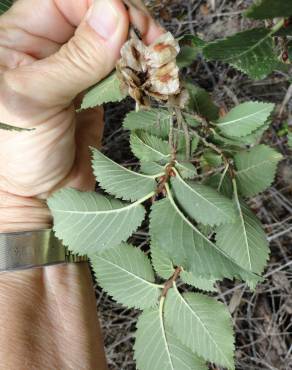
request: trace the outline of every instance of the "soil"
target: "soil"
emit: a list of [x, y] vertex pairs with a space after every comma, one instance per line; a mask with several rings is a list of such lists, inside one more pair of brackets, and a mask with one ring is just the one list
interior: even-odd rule
[[[288, 150], [286, 137], [280, 135], [285, 123], [292, 125], [292, 91], [291, 74], [278, 71], [261, 81], [252, 81], [248, 77], [221, 63], [208, 63], [200, 59], [186, 71], [192, 80], [209, 91], [219, 106], [226, 109], [246, 100], [256, 100], [272, 102], [278, 104], [273, 123], [264, 140], [277, 149], [285, 156], [279, 169], [277, 179], [271, 188], [264, 193], [250, 200], [250, 205], [260, 218], [270, 242], [271, 256], [269, 265], [265, 272], [265, 281], [257, 287], [256, 292], [251, 292], [244, 284], [225, 281], [219, 284], [217, 298], [224, 302], [232, 312], [236, 334], [236, 370], [285, 370], [292, 369], [291, 325], [292, 303], [291, 287], [292, 277], [291, 245], [292, 227], [292, 186], [291, 151]], [[243, 10], [253, 2], [249, 0], [211, 0], [207, 1], [193, 0], [160, 0], [148, 2], [156, 16], [166, 29], [170, 30], [177, 37], [186, 33], [197, 34], [207, 40], [212, 40], [258, 25], [242, 17]], [[109, 368], [113, 370], [132, 370], [136, 369], [133, 357], [133, 337], [138, 311], [126, 309], [113, 301], [96, 285], [97, 304], [100, 314], [104, 335]], [[104, 141], [104, 152], [110, 157], [123, 165], [135, 168], [137, 161], [129, 151], [128, 134], [121, 127], [121, 123], [126, 113], [134, 106], [130, 99], [121, 104], [106, 106], [106, 131]], [[133, 240], [136, 245], [144, 248], [148, 241], [147, 227], [136, 232]], [[219, 368], [209, 367], [214, 370]]]

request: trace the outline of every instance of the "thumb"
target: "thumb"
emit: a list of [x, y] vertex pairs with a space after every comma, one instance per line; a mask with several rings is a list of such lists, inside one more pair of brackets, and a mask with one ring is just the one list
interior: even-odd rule
[[78, 94], [101, 80], [109, 74], [113, 69], [119, 57], [121, 47], [127, 38], [129, 25], [128, 13], [121, 0], [95, 0], [85, 17], [77, 29], [74, 36], [55, 54], [41, 61], [36, 62], [34, 66], [37, 70], [41, 79], [45, 79], [43, 86], [44, 91], [44, 95], [54, 96], [58, 104], [62, 103], [67, 104]]

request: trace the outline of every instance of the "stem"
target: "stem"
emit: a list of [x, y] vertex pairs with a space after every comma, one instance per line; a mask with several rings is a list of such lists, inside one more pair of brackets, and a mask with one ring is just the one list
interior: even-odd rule
[[219, 193], [224, 179], [228, 170], [229, 170], [230, 163], [227, 163], [227, 164], [223, 172], [219, 182], [217, 190], [218, 190]]
[[175, 160], [176, 154], [176, 145], [174, 131], [173, 113], [173, 109], [170, 107], [169, 106], [170, 120], [170, 124], [169, 139], [169, 143], [171, 155], [172, 160]]
[[188, 127], [183, 117], [182, 113], [180, 109], [176, 108], [176, 114], [179, 126], [182, 125], [185, 137], [186, 147], [186, 159], [189, 160], [190, 158], [190, 154], [191, 150], [190, 145], [190, 136], [189, 132]]
[[171, 288], [174, 286], [175, 282], [179, 277], [180, 273], [182, 272], [182, 268], [181, 267], [177, 267], [172, 277], [164, 284], [164, 288], [162, 294], [162, 299], [164, 296], [164, 298], [166, 297], [169, 290]]

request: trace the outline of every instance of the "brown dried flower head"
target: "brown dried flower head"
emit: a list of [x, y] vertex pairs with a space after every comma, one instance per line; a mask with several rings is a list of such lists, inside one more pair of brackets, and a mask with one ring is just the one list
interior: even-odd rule
[[170, 32], [164, 34], [148, 47], [135, 35], [124, 45], [121, 51], [121, 58], [117, 64], [117, 70], [119, 78], [122, 84], [122, 88], [136, 101], [138, 106], [150, 107], [150, 97], [160, 102], [167, 102], [171, 99], [173, 104], [183, 107], [188, 98], [186, 91], [181, 89], [179, 77], [179, 69], [176, 63], [176, 58], [180, 50], [178, 43], [174, 38]]

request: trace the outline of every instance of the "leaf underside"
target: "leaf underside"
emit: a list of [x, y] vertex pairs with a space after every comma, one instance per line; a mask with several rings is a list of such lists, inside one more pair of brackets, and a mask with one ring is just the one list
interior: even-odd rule
[[191, 272], [197, 277], [220, 280], [226, 277], [230, 279], [237, 278], [248, 281], [250, 286], [254, 286], [258, 280], [258, 277], [240, 267], [226, 252], [222, 250], [200, 232], [196, 227], [191, 224], [168, 198], [167, 198], [154, 203], [150, 216], [150, 226], [151, 244], [155, 244], [156, 248], [161, 248], [171, 260], [174, 265], [181, 266], [186, 270]]
[[225, 197], [212, 188], [205, 185], [198, 184], [194, 182], [188, 181], [185, 182], [180, 176], [175, 176], [171, 181], [173, 192], [178, 202], [181, 206], [189, 215], [191, 217], [197, 221], [205, 225], [217, 225], [228, 222], [233, 222], [235, 215], [235, 211], [234, 206], [231, 200]]
[[234, 108], [222, 118], [217, 121], [217, 125], [222, 133], [228, 136], [235, 137], [240, 137], [245, 136], [250, 134], [263, 125], [264, 125], [271, 113], [274, 108], [274, 104], [269, 103], [253, 102], [246, 102], [239, 105]]
[[233, 357], [234, 349], [234, 342], [231, 317], [227, 309], [224, 304], [218, 302], [214, 299], [197, 293], [187, 293], [180, 295], [176, 288], [169, 291], [165, 303], [165, 317], [166, 321], [176, 334], [183, 344], [206, 360], [226, 367], [229, 369], [234, 369], [234, 361]]
[[48, 204], [54, 217], [54, 229], [57, 237], [63, 240], [64, 244], [77, 253], [84, 254], [92, 254], [118, 245], [123, 241], [127, 240], [130, 235], [141, 225], [145, 215], [145, 210], [143, 206], [139, 204], [128, 204], [115, 199], [108, 198], [96, 193], [84, 193], [71, 189], [65, 189], [56, 193], [48, 199]]
[[240, 209], [237, 217], [234, 223], [220, 226], [216, 231], [216, 238], [218, 246], [234, 259], [241, 266], [249, 270], [258, 274], [262, 273], [268, 259], [269, 253], [268, 243], [260, 222], [243, 201], [239, 203]]
[[158, 309], [154, 309], [150, 310], [144, 311], [138, 320], [137, 325], [136, 339], [134, 348], [135, 350], [135, 357], [137, 364], [137, 370], [207, 370], [207, 367], [204, 363], [204, 361], [190, 351], [187, 347], [182, 344], [165, 323], [164, 320], [163, 313]]
[[93, 156], [92, 167], [97, 180], [102, 188], [108, 193], [124, 200], [135, 201], [144, 197], [148, 194], [155, 191], [156, 187], [156, 182], [154, 177], [148, 176], [134, 172], [123, 167], [108, 158], [99, 151], [93, 148]]
[[265, 145], [258, 145], [249, 150], [243, 151], [235, 155], [234, 159], [236, 168], [236, 179], [239, 191], [243, 196], [253, 196], [267, 189], [274, 180], [276, 173], [278, 163], [282, 159], [282, 155], [273, 149]]
[[96, 254], [91, 257], [91, 262], [95, 272], [98, 282], [103, 289], [117, 301], [126, 306], [141, 309], [149, 308], [157, 306], [159, 297], [161, 293], [160, 289], [154, 282], [155, 280], [154, 273], [149, 260], [141, 250], [130, 245], [124, 244], [123, 245], [113, 248], [100, 254]]
[[102, 81], [92, 88], [86, 93], [84, 97], [80, 108], [81, 110], [95, 107], [102, 104], [110, 102], [118, 102], [124, 99], [125, 97], [121, 90], [120, 86], [120, 82], [117, 77], [116, 73], [112, 73], [109, 77], [107, 77]]
[[131, 148], [133, 153], [136, 157], [142, 161], [150, 161], [167, 163], [170, 157], [170, 153], [169, 146], [168, 142], [147, 133], [138, 131], [131, 134], [130, 141]]

